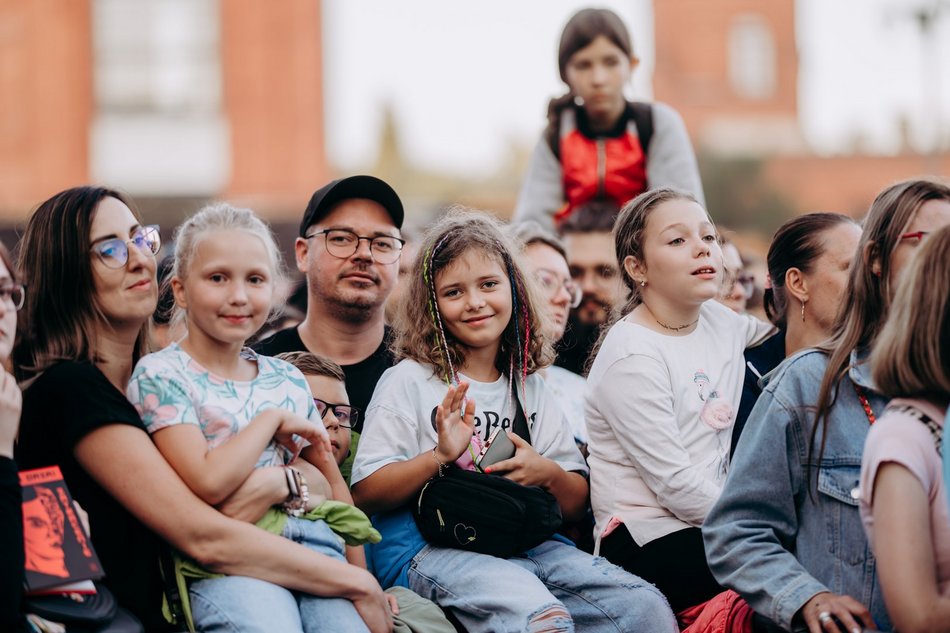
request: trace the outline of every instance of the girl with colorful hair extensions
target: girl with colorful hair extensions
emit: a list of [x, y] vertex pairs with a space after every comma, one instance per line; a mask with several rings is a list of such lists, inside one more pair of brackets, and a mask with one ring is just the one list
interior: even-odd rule
[[[508, 433], [517, 450], [512, 458], [494, 464], [489, 470], [521, 484], [545, 488], [557, 499], [566, 520], [583, 516], [587, 498], [586, 468], [565, 419], [536, 371], [550, 361], [551, 351], [541, 332], [541, 321], [532, 287], [498, 222], [486, 215], [459, 210], [449, 213], [430, 230], [422, 244], [403, 304], [394, 351], [401, 361], [382, 376], [370, 405], [352, 476], [354, 500], [370, 514], [384, 539], [370, 549], [376, 572], [383, 585], [405, 585], [453, 613], [468, 631], [676, 631], [675, 623], [665, 599], [654, 587], [602, 559], [593, 558], [557, 537], [509, 559], [427, 544], [415, 525], [409, 507], [429, 479], [450, 463], [469, 468], [474, 447], [496, 428]], [[528, 438], [509, 432], [520, 408], [527, 420]]]

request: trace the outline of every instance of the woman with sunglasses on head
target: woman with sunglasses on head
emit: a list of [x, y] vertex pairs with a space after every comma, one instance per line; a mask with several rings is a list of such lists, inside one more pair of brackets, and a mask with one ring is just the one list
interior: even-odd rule
[[6, 369], [13, 345], [17, 322], [17, 311], [22, 307], [24, 299], [24, 288], [18, 281], [12, 261], [6, 248], [0, 243], [0, 541], [6, 545], [0, 550], [0, 631], [27, 631], [26, 623], [21, 614], [21, 601], [24, 585], [24, 549], [9, 544], [23, 543], [23, 525], [21, 501], [21, 489], [13, 456], [22, 403], [21, 393], [14, 378]]
[[[288, 481], [283, 467], [257, 468], [216, 510], [196, 496], [169, 465], [147, 435], [141, 417], [123, 395], [135, 364], [145, 353], [148, 323], [157, 302], [155, 255], [160, 246], [156, 227], [143, 227], [123, 193], [100, 187], [80, 187], [63, 191], [38, 206], [19, 245], [25, 282], [43, 291], [28, 295], [14, 356], [17, 375], [26, 381], [18, 455], [21, 468], [58, 464], [75, 498], [88, 511], [92, 538], [107, 576], [105, 582], [122, 604], [140, 618], [150, 632], [168, 628], [161, 616], [163, 587], [158, 564], [164, 540], [206, 568], [223, 574], [256, 578], [307, 594], [349, 598], [372, 631], [391, 631], [391, 618], [385, 596], [370, 573], [249, 525], [273, 506], [288, 498]], [[242, 520], [227, 519], [223, 512]]]
[[934, 181], [912, 180], [889, 186], [876, 197], [866, 218], [844, 296], [848, 301], [836, 317], [829, 340], [818, 347], [797, 353], [772, 374], [749, 417], [721, 495], [702, 527], [710, 569], [721, 584], [736, 591], [760, 614], [788, 631], [798, 625], [813, 633], [856, 632], [864, 628], [890, 629], [874, 560], [863, 531], [858, 509], [860, 466], [867, 432], [890, 399], [873, 382], [867, 357], [876, 346], [902, 271], [926, 234], [950, 223], [950, 186]]
[[[569, 311], [579, 306], [581, 299], [581, 289], [572, 280], [564, 246], [559, 239], [535, 222], [531, 221], [512, 226], [512, 232], [523, 245], [523, 255], [526, 267], [535, 277], [542, 296], [546, 300], [547, 316], [544, 336], [553, 347], [563, 337], [568, 321]], [[587, 435], [584, 419], [584, 406], [583, 397], [586, 381], [583, 377], [562, 367], [552, 365], [539, 371], [548, 387], [553, 393], [560, 404], [571, 427], [576, 444], [586, 453]]]
[[861, 228], [849, 216], [833, 213], [811, 213], [788, 220], [774, 234], [767, 256], [769, 284], [765, 291], [764, 304], [766, 315], [780, 330], [760, 346], [748, 349], [745, 354], [746, 367], [744, 384], [732, 437], [733, 454], [749, 414], [762, 391], [760, 379], [773, 370], [786, 358], [805, 348], [816, 346], [830, 337], [836, 316], [847, 288], [849, 270], [857, 249]]

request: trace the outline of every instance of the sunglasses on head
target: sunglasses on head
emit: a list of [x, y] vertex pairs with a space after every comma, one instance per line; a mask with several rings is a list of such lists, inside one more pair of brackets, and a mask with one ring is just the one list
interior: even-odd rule
[[107, 267], [116, 269], [124, 267], [127, 263], [129, 258], [129, 244], [133, 245], [143, 253], [147, 252], [154, 256], [160, 250], [161, 244], [159, 229], [157, 225], [140, 226], [133, 234], [130, 239], [112, 238], [102, 240], [97, 242], [92, 246], [92, 250]]

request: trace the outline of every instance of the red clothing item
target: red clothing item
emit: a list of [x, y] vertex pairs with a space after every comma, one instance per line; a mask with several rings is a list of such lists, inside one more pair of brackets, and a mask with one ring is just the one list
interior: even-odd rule
[[752, 624], [753, 610], [737, 593], [731, 590], [727, 590], [717, 595], [708, 601], [680, 612], [677, 616], [682, 633], [752, 633]]
[[568, 109], [562, 114], [559, 144], [559, 154], [561, 158], [563, 190], [566, 204], [555, 214], [555, 221], [559, 223], [572, 213], [575, 208], [594, 198], [608, 198], [614, 200], [619, 207], [648, 188], [646, 167], [647, 157], [642, 147], [636, 125], [631, 119], [618, 136], [602, 136], [594, 138], [583, 133], [578, 127], [574, 110]]

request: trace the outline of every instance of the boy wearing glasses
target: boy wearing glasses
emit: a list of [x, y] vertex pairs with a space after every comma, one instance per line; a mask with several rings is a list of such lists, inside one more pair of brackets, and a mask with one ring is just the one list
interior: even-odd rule
[[[309, 386], [330, 438], [334, 457], [346, 481], [350, 480], [350, 469], [343, 470], [344, 462], [350, 453], [351, 440], [354, 454], [360, 435], [351, 429], [362, 412], [349, 405], [345, 385], [345, 376], [341, 367], [329, 359], [307, 352], [288, 352], [275, 357], [294, 365], [303, 374]], [[455, 633], [455, 629], [437, 605], [404, 587], [395, 586], [386, 590], [393, 611], [395, 632], [414, 631], [425, 631], [433, 633]]]
[[[345, 376], [341, 367], [329, 359], [307, 352], [290, 352], [281, 354], [276, 357], [293, 365], [303, 374], [313, 395], [314, 402], [322, 418], [330, 439], [333, 456], [345, 480], [349, 483], [350, 475], [350, 467], [344, 468], [344, 463], [350, 454], [354, 453], [359, 440], [359, 433], [353, 430], [360, 418], [360, 410], [350, 406], [345, 385]], [[351, 465], [351, 459], [346, 465]]]

